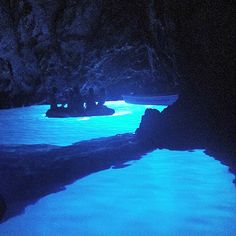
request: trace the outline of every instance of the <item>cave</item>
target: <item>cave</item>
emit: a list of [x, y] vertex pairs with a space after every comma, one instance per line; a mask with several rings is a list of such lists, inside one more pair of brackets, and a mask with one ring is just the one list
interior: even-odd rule
[[[115, 183], [110, 187], [122, 191], [119, 182], [125, 183], [124, 177], [118, 182], [106, 172], [112, 170], [120, 172], [129, 179], [136, 178], [140, 180], [135, 184], [144, 189], [159, 180], [154, 178], [149, 180], [149, 175], [163, 168], [171, 168], [173, 162], [180, 170], [187, 165], [195, 173], [193, 160], [208, 157], [213, 163], [203, 162], [215, 175], [224, 171], [229, 175], [236, 173], [236, 141], [235, 56], [234, 49], [235, 39], [235, 8], [232, 1], [217, 1], [195, 0], [191, 1], [149, 0], [124, 1], [120, 0], [0, 0], [0, 127], [2, 139], [0, 143], [0, 215], [2, 222], [0, 233], [15, 235], [13, 228], [29, 220], [31, 229], [21, 232], [26, 235], [55, 235], [69, 232], [74, 235], [99, 235], [99, 229], [102, 235], [112, 235], [112, 225], [103, 231], [95, 220], [88, 225], [95, 228], [93, 232], [86, 229], [83, 220], [100, 214], [99, 223], [107, 224], [109, 220], [94, 209], [80, 205], [83, 215], [70, 214], [65, 210], [66, 220], [73, 219], [81, 222], [81, 227], [68, 232], [65, 225], [63, 232], [55, 226], [52, 231], [44, 229], [33, 230], [34, 220], [40, 222], [40, 206], [47, 211], [41, 203], [45, 196], [50, 198], [52, 193], [56, 193], [55, 200], [63, 200], [64, 192], [72, 191], [70, 196], [74, 198], [75, 185], [82, 190], [78, 194], [78, 198], [88, 196], [88, 202], [84, 201], [85, 205], [97, 206], [91, 196], [101, 196], [99, 191], [83, 190], [88, 184], [95, 185], [106, 177]], [[229, 235], [234, 232], [226, 229], [235, 218], [231, 212], [235, 210], [236, 204], [230, 197], [235, 195], [235, 185], [225, 186], [227, 193], [225, 204], [231, 209], [228, 221], [223, 218], [221, 226], [215, 227], [224, 213], [220, 212], [199, 210], [197, 215], [178, 208], [180, 219], [187, 223], [179, 223], [172, 200], [156, 202], [158, 206], [166, 203], [166, 207], [156, 209], [156, 214], [149, 214], [141, 206], [149, 196], [145, 191], [132, 195], [137, 189], [127, 181], [126, 185], [128, 194], [141, 199], [137, 207], [131, 198], [130, 205], [134, 204], [130, 214], [117, 214], [117, 223], [111, 223], [114, 227], [114, 235], [125, 235], [126, 229], [129, 235], [197, 235]], [[53, 89], [58, 96], [58, 102], [63, 107], [67, 96], [75, 88], [80, 91], [81, 95], [85, 97], [91, 87], [97, 94], [101, 88], [105, 89], [108, 109], [114, 110], [110, 117], [103, 118], [88, 112], [85, 117], [59, 118], [46, 119], [45, 115]], [[142, 106], [128, 105], [122, 101], [125, 95], [130, 96], [153, 97], [177, 93], [178, 99], [174, 103], [159, 107], [155, 104], [146, 104]], [[183, 173], [176, 172], [181, 181], [177, 183], [172, 175], [163, 180], [184, 186], [185, 173], [189, 173], [189, 169], [183, 169]], [[103, 196], [106, 200], [100, 202], [103, 206], [113, 208], [119, 212], [123, 206], [128, 212], [131, 208], [118, 201], [119, 208]], [[147, 179], [136, 174], [142, 170], [142, 164], [147, 170]], [[169, 159], [166, 167], [163, 159], [156, 161], [162, 155], [168, 159], [172, 152], [174, 158]], [[211, 176], [199, 163], [201, 171], [197, 175]], [[148, 156], [155, 167], [149, 168], [144, 156]], [[32, 204], [39, 205], [34, 211], [39, 214], [28, 213]], [[77, 121], [84, 122], [90, 129], [78, 127]], [[158, 197], [150, 199], [149, 213], [153, 205]], [[154, 219], [165, 222], [155, 227]], [[205, 221], [209, 224], [204, 230], [200, 223]], [[132, 172], [133, 162], [138, 164], [136, 171]], [[167, 217], [173, 217], [173, 224], [167, 223]], [[56, 216], [45, 212], [45, 219]], [[194, 192], [193, 183], [188, 183], [189, 189]], [[214, 223], [207, 221], [213, 217], [217, 218]], [[124, 229], [118, 229], [119, 224], [125, 224]], [[215, 183], [211, 183], [206, 189], [210, 190]], [[132, 228], [136, 221], [141, 226]], [[190, 159], [181, 159], [181, 153]], [[176, 187], [177, 194], [184, 194]], [[224, 200], [218, 197], [219, 202], [223, 204]], [[145, 190], [152, 195], [152, 189]], [[117, 200], [117, 195], [111, 194], [113, 198]], [[196, 200], [199, 204], [199, 209], [204, 209], [200, 203]], [[139, 213], [144, 219], [137, 218]], [[156, 174], [161, 180], [163, 176]], [[230, 181], [235, 183], [235, 177]], [[41, 228], [44, 223], [38, 223]], [[76, 227], [69, 223], [69, 227]]]

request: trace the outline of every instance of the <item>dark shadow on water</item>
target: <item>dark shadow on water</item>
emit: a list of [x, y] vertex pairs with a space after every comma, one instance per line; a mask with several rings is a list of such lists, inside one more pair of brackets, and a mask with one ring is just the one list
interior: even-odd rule
[[236, 162], [235, 151], [225, 145], [225, 147], [223, 150], [222, 148], [218, 149], [217, 142], [216, 144], [211, 146], [212, 147], [208, 147], [204, 145], [200, 145], [199, 143], [193, 144], [194, 143], [189, 144], [188, 142], [185, 142], [185, 144], [171, 141], [167, 144], [165, 144], [157, 145], [159, 149], [166, 149], [176, 151], [185, 151], [192, 152], [197, 149], [205, 150], [205, 154], [215, 159], [216, 160], [220, 161], [221, 164], [226, 166], [229, 168], [229, 172], [231, 172], [235, 177], [233, 181], [236, 187]]
[[144, 147], [139, 144], [133, 134], [124, 134], [106, 138], [102, 138], [76, 143], [70, 146], [62, 147], [46, 145], [22, 145], [0, 146], [0, 193], [5, 202], [7, 207], [2, 222], [16, 215], [23, 213], [25, 208], [29, 205], [34, 203], [41, 198], [49, 194], [64, 190], [66, 185], [70, 184], [78, 179], [99, 171], [111, 168], [115, 169], [128, 167], [131, 163], [126, 162], [139, 159], [146, 153], [155, 149]]
[[[111, 168], [114, 169], [125, 168], [133, 164], [130, 161], [138, 160], [148, 153], [158, 148], [162, 148], [170, 150], [187, 151], [191, 152], [195, 149], [206, 149], [202, 146], [198, 145], [187, 145], [183, 146], [174, 144], [162, 145], [148, 145], [138, 142], [134, 134], [124, 134], [106, 138], [102, 138], [76, 143], [70, 146], [63, 147], [47, 145], [16, 145], [0, 146], [0, 213], [7, 209], [2, 221], [3, 222], [16, 215], [23, 213], [27, 206], [36, 202], [41, 198], [46, 195], [64, 190], [66, 185], [70, 184], [79, 179], [96, 172]], [[222, 153], [207, 149], [206, 154], [218, 160], [223, 164], [229, 166], [231, 172], [236, 173], [235, 163], [235, 159]]]

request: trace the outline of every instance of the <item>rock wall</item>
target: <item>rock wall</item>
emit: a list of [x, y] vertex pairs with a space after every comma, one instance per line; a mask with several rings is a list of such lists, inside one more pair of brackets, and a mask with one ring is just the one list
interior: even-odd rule
[[[235, 79], [235, 54], [233, 49], [235, 40], [235, 29], [234, 25], [235, 19], [234, 15], [235, 9], [232, 1], [164, 1], [161, 0], [157, 1], [153, 1], [151, 6], [153, 14], [151, 23], [153, 27], [152, 34], [156, 54], [160, 56], [165, 61], [162, 53], [169, 55], [170, 63], [174, 61], [173, 65], [179, 77], [179, 81], [181, 89], [181, 96], [177, 103], [167, 109], [161, 114], [161, 118], [157, 121], [156, 128], [159, 131], [154, 134], [147, 131], [148, 125], [145, 118], [137, 132], [141, 138], [146, 139], [151, 137], [159, 143], [165, 146], [178, 144], [183, 147], [213, 147], [216, 149], [222, 147], [228, 148], [235, 155], [234, 149], [236, 137], [235, 131], [236, 129], [236, 105], [235, 100], [236, 88], [233, 84]], [[158, 45], [159, 41], [164, 42], [164, 45]], [[152, 117], [153, 115], [148, 113], [147, 115]]]
[[0, 0], [0, 87], [1, 107], [15, 106], [42, 101], [45, 97], [49, 88], [56, 86], [60, 89], [78, 84], [84, 90], [91, 86], [107, 88], [109, 94], [116, 98], [123, 93], [134, 92], [154, 92], [151, 90], [165, 90], [176, 85], [176, 78], [167, 68], [162, 66], [150, 41], [150, 32], [154, 29], [150, 21], [154, 10], [148, 1], [141, 0], [129, 2], [117, 0], [39, 0]]

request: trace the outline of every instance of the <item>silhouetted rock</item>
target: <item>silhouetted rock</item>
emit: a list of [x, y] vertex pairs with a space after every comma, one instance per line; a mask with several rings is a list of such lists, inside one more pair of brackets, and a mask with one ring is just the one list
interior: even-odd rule
[[147, 145], [155, 145], [158, 132], [159, 133], [160, 133], [159, 129], [161, 120], [161, 114], [158, 110], [154, 109], [146, 109], [145, 113], [142, 117], [142, 119], [139, 127], [136, 131], [136, 134], [139, 139], [144, 143]]
[[[151, 14], [151, 31], [152, 43], [154, 50], [159, 57], [161, 65], [172, 64], [179, 76], [179, 80], [181, 91], [179, 100], [174, 105], [169, 107], [161, 113], [161, 118], [157, 119], [155, 127], [158, 131], [153, 131], [153, 138], [159, 144], [168, 145], [205, 147], [206, 148], [227, 150], [233, 155], [235, 155], [236, 137], [236, 96], [236, 92], [234, 84], [235, 76], [234, 53], [232, 49], [235, 40], [236, 32], [234, 25], [234, 13], [232, 3], [225, 1], [216, 2], [209, 3], [209, 1], [176, 1], [167, 0], [163, 1], [150, 1]], [[148, 121], [147, 124], [141, 124], [140, 128], [148, 126]], [[145, 132], [137, 131], [141, 134], [145, 137]]]
[[166, 109], [161, 113], [154, 109], [147, 109], [142, 119], [139, 127], [135, 132], [139, 140], [146, 145], [151, 146], [171, 148], [187, 148], [187, 149], [204, 147], [208, 140], [209, 136], [206, 126], [203, 119], [201, 119], [196, 113], [194, 116], [190, 116], [191, 113], [181, 111], [182, 109], [178, 109], [176, 104]]

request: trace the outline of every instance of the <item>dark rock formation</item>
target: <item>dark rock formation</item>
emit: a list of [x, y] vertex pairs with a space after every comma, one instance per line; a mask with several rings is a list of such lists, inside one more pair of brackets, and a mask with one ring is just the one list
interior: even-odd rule
[[[109, 96], [117, 98], [123, 93], [134, 91], [143, 92], [153, 90], [153, 87], [165, 90], [167, 85], [174, 84], [175, 78], [166, 65], [162, 67], [148, 39], [151, 28], [149, 16], [154, 9], [149, 5], [149, 1], [140, 0], [132, 2], [103, 0], [83, 0], [79, 1], [69, 0], [53, 0], [49, 1], [41, 0], [0, 0], [0, 79], [1, 107], [9, 107], [38, 102], [44, 99], [49, 87], [56, 86], [60, 89], [78, 84], [84, 89], [91, 86], [101, 86], [106, 87]], [[155, 81], [159, 80], [158, 86]]]
[[[233, 84], [235, 79], [235, 56], [233, 46], [235, 41], [234, 12], [232, 1], [218, 1], [214, 2], [204, 1], [163, 1], [151, 1], [150, 5], [153, 13], [151, 23], [153, 28], [152, 41], [157, 55], [170, 64], [172, 63], [179, 77], [179, 81], [181, 89], [181, 95], [177, 103], [165, 110], [158, 119], [155, 128], [156, 130], [153, 136], [157, 143], [162, 142], [162, 145], [199, 146], [211, 149], [227, 149], [230, 155], [235, 156], [236, 124], [236, 104], [235, 100], [236, 88]], [[150, 135], [143, 127], [150, 125], [144, 121], [137, 133], [145, 139]], [[157, 42], [164, 42], [161, 45]]]
[[161, 124], [161, 114], [158, 110], [154, 109], [146, 109], [145, 113], [142, 117], [141, 124], [140, 122], [140, 127], [136, 130], [136, 134], [139, 139], [146, 145], [155, 146], [160, 143], [157, 142], [157, 137], [159, 136]]

